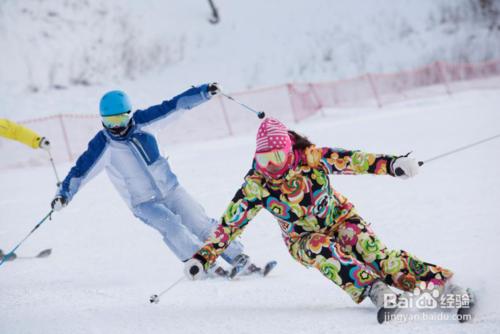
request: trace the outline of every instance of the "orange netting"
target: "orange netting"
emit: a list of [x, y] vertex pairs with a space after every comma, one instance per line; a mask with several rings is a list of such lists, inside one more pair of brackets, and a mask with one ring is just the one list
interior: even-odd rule
[[[382, 107], [386, 104], [419, 97], [453, 93], [464, 89], [479, 88], [494, 88], [499, 86], [499, 81], [494, 77], [500, 75], [500, 59], [486, 62], [473, 64], [453, 64], [438, 62], [409, 71], [385, 74], [368, 74], [352, 79], [318, 83], [295, 83], [232, 94], [233, 97], [257, 110], [264, 110], [266, 114], [280, 119], [287, 123], [297, 122], [313, 115], [324, 108], [359, 106], [369, 106]], [[167, 125], [158, 135], [160, 143], [168, 143], [225, 137], [255, 131], [260, 121], [257, 117], [232, 101], [219, 96], [211, 101], [184, 113], [181, 117]], [[53, 157], [56, 162], [72, 161], [85, 149], [88, 142], [102, 126], [97, 115], [74, 115], [66, 114], [28, 120], [21, 122], [51, 140]], [[21, 148], [21, 144], [6, 140], [0, 140], [0, 169], [15, 168], [48, 164], [47, 153], [41, 150], [29, 151], [29, 148]]]

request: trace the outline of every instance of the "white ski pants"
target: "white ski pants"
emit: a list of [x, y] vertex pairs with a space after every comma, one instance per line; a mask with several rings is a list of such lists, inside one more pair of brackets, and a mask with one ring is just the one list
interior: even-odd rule
[[[154, 200], [142, 203], [132, 208], [134, 215], [145, 223], [158, 231], [163, 237], [165, 243], [181, 261], [185, 261], [191, 258], [192, 255], [199, 250], [218, 225], [216, 220], [207, 216], [202, 206], [187, 193], [179, 184], [162, 200]], [[235, 240], [222, 255], [223, 259], [231, 264], [236, 256], [243, 252], [243, 246], [240, 242]]]

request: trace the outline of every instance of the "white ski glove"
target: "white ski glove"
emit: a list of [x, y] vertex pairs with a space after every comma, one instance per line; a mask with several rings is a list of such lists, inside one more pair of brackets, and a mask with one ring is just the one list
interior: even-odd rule
[[206, 273], [201, 262], [197, 259], [193, 258], [185, 262], [184, 273], [187, 278], [191, 280], [197, 280], [201, 279], [205, 277]]
[[414, 176], [418, 174], [419, 170], [419, 163], [415, 159], [404, 156], [398, 158], [393, 162], [392, 167], [393, 174], [397, 177], [404, 179], [407, 179]]
[[40, 140], [39, 145], [40, 148], [46, 150], [46, 151], [50, 150], [50, 142], [46, 137], [42, 137]]
[[67, 205], [67, 200], [65, 197], [59, 196], [57, 196], [52, 200], [51, 204], [51, 208], [55, 211], [59, 211]]
[[220, 93], [221, 91], [221, 86], [216, 82], [208, 84], [208, 93], [212, 96], [214, 96]]

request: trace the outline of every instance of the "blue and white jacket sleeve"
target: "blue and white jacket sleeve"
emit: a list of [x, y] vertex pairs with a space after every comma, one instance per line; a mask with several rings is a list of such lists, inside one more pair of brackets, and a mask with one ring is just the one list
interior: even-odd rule
[[105, 165], [104, 160], [104, 156], [107, 146], [107, 139], [103, 131], [100, 131], [89, 143], [86, 151], [78, 158], [74, 167], [70, 171], [62, 183], [58, 190], [57, 195], [65, 197], [69, 202], [82, 186], [102, 170]]
[[208, 92], [208, 84], [203, 84], [203, 85], [191, 88], [169, 100], [167, 100], [158, 105], [152, 106], [144, 110], [139, 110], [134, 113], [133, 118], [136, 125], [140, 127], [145, 127], [154, 124], [155, 127], [162, 126], [163, 121], [168, 118], [170, 121], [173, 114], [181, 114], [176, 111], [191, 109], [209, 100], [211, 96]]

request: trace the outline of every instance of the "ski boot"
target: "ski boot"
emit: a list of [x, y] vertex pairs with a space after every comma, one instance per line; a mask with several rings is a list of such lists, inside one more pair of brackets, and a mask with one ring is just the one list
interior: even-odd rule
[[247, 270], [250, 266], [251, 264], [250, 259], [248, 255], [242, 253], [242, 254], [237, 255], [234, 259], [232, 263], [233, 267], [230, 272], [228, 277], [229, 279], [233, 279], [238, 275], [242, 273]]
[[221, 266], [217, 264], [213, 264], [207, 271], [207, 276], [210, 278], [227, 278], [229, 274], [230, 273]]
[[460, 323], [464, 323], [472, 319], [473, 311], [474, 307], [476, 303], [475, 296], [471, 289], [467, 288], [467, 289], [453, 283], [449, 282], [445, 287], [444, 296], [445, 301], [449, 299], [455, 303], [454, 305], [457, 313], [457, 319]]
[[393, 291], [381, 280], [377, 279], [365, 290], [364, 295], [370, 298], [373, 304], [379, 309], [377, 315], [377, 319], [380, 324], [390, 320], [396, 316], [399, 312], [398, 303], [400, 296]]

